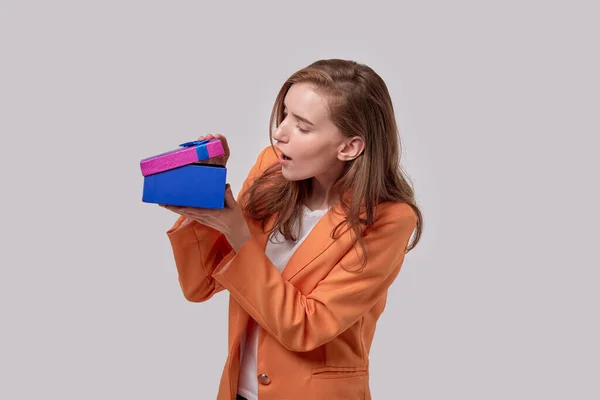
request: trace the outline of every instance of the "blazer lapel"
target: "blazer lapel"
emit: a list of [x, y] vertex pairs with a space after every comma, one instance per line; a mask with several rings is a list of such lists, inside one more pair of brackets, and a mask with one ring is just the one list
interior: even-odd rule
[[[330, 236], [336, 226], [344, 221], [345, 217], [339, 205], [335, 205], [320, 219], [302, 243], [295, 251], [286, 265], [282, 273], [282, 277], [288, 281], [317, 258], [336, 241]], [[260, 222], [255, 221], [249, 222], [249, 227], [251, 231], [257, 238], [260, 242], [263, 248], [265, 248], [268, 240], [268, 234], [262, 231]], [[277, 215], [273, 215], [267, 219], [264, 230], [268, 231], [272, 228]], [[348, 227], [343, 227], [344, 232], [342, 236], [348, 236]]]
[[284, 279], [288, 281], [318, 257], [336, 241], [330, 236], [336, 226], [344, 220], [344, 216], [337, 205], [329, 210], [317, 223], [305, 239], [295, 251], [283, 271], [282, 275]]

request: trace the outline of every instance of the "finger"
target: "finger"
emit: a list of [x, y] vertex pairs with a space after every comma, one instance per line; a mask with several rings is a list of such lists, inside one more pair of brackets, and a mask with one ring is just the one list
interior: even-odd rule
[[201, 218], [206, 219], [214, 218], [219, 219], [219, 216], [216, 214], [219, 214], [220, 210], [191, 207], [181, 207], [182, 211], [187, 215], [192, 218], [199, 219]]
[[172, 206], [163, 204], [159, 204], [160, 207], [176, 213], [180, 215], [181, 215], [178, 211], [173, 208]]
[[225, 203], [227, 208], [231, 208], [236, 207], [237, 203], [233, 195], [231, 188], [229, 184], [226, 185], [225, 198]]
[[184, 216], [188, 216], [185, 214], [180, 210], [177, 207], [166, 205], [161, 206], [179, 215]]
[[195, 218], [190, 218], [192, 219], [202, 224], [202, 225], [209, 226], [208, 222], [205, 218], [199, 217], [193, 217]]
[[187, 216], [187, 217], [191, 218], [195, 218], [197, 217], [195, 213], [193, 211], [186, 207], [178, 207], [174, 209], [174, 211], [181, 215]]
[[172, 206], [166, 206], [173, 211], [187, 216], [194, 217], [199, 214], [198, 211], [203, 209], [195, 208], [196, 207], [181, 206], [174, 206], [170, 205]]
[[230, 155], [230, 151], [227, 140], [223, 135], [219, 134], [215, 134], [215, 137], [219, 139], [222, 143], [225, 155], [226, 156]]

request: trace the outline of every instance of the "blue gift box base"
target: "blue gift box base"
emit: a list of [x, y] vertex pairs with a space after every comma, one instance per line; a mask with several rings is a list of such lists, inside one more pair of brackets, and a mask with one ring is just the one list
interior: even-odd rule
[[184, 166], [144, 177], [142, 202], [150, 203], [205, 208], [224, 208], [224, 199], [226, 183], [226, 168], [221, 166], [194, 164]]

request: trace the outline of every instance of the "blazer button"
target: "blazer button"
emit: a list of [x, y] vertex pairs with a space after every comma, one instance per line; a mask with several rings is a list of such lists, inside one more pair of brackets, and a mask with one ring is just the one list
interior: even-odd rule
[[264, 385], [269, 385], [271, 381], [269, 377], [265, 374], [260, 374], [258, 377], [259, 382]]

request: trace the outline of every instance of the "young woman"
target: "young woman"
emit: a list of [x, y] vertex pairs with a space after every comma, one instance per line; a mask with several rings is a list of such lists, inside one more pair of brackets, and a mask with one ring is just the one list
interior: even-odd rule
[[[370, 399], [369, 378], [369, 353], [377, 321], [386, 304], [387, 291], [399, 272], [405, 255], [420, 241], [422, 218], [411, 187], [400, 166], [400, 146], [392, 103], [385, 82], [369, 67], [352, 61], [334, 59], [318, 61], [293, 74], [283, 85], [274, 104], [270, 122], [271, 145], [261, 152], [242, 187], [237, 202], [227, 186], [224, 210], [163, 206], [181, 215], [168, 232], [183, 294], [188, 301], [203, 302], [222, 290], [229, 291], [229, 350], [218, 393], [218, 399], [303, 400]], [[226, 165], [230, 153], [223, 135], [208, 135], [200, 139], [222, 138], [227, 154], [210, 162]]]

